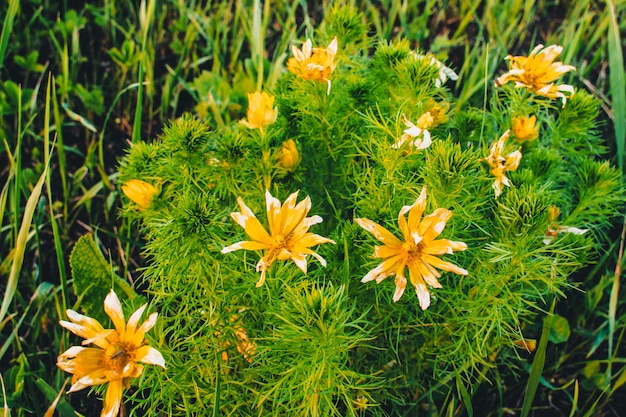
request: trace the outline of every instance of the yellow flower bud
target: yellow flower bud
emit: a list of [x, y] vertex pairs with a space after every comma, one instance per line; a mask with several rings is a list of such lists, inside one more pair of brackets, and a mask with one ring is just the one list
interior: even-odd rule
[[538, 127], [536, 124], [536, 117], [537, 116], [533, 115], [529, 117], [525, 116], [514, 117], [512, 120], [512, 131], [518, 142], [530, 141], [535, 140], [538, 136]]
[[290, 139], [282, 143], [278, 160], [278, 165], [287, 170], [291, 172], [295, 170], [300, 161], [300, 155], [295, 143], [293, 139]]
[[154, 197], [158, 192], [158, 188], [155, 186], [141, 180], [131, 179], [122, 186], [122, 191], [127, 197], [138, 205], [141, 210], [149, 207]]
[[535, 339], [519, 339], [512, 342], [514, 343], [514, 344], [525, 349], [529, 352], [531, 352], [535, 351], [537, 343]]
[[548, 213], [548, 221], [551, 223], [555, 222], [557, 220], [561, 213], [559, 208], [553, 205], [552, 204], [549, 208]]
[[239, 121], [247, 127], [252, 129], [265, 127], [275, 122], [278, 114], [278, 107], [273, 107], [274, 103], [274, 97], [264, 92], [255, 92], [247, 95], [249, 101], [247, 113], [247, 119]]

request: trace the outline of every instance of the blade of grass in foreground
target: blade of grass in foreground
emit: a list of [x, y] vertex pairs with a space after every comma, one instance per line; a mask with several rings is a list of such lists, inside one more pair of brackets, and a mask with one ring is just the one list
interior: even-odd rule
[[545, 319], [539, 344], [535, 354], [530, 373], [523, 402], [521, 417], [527, 417], [529, 413], [541, 376], [543, 370], [546, 357], [546, 351], [555, 307], [556, 299], [553, 299], [550, 310]]
[[624, 252], [624, 242], [626, 238], [626, 213], [624, 217], [625, 224], [623, 225], [620, 240], [620, 244], [610, 296], [608, 311], [608, 325], [609, 329], [608, 340], [608, 357], [607, 380], [611, 382], [612, 372], [612, 364], [614, 359], [613, 354], [614, 348], [613, 341], [615, 330], [616, 316], [620, 283], [621, 268]]
[[4, 21], [2, 31], [0, 37], [0, 68], [2, 68], [3, 62], [7, 47], [9, 38], [12, 32], [13, 23], [18, 10], [19, 0], [10, 0], [8, 9]]
[[27, 201], [21, 225], [18, 234], [10, 272], [0, 310], [0, 323], [4, 319], [13, 298], [17, 286], [17, 282], [24, 258], [25, 250], [34, 212], [37, 206], [47, 174], [50, 160], [50, 158], [46, 158], [44, 169], [39, 179], [35, 185]]
[[615, 8], [617, 3], [613, 0], [608, 0], [607, 5], [610, 15], [610, 20], [608, 38], [609, 75], [614, 127], [618, 162], [618, 165], [624, 174], [626, 151], [625, 147], [626, 137], [626, 86], [624, 70], [624, 63], [619, 28]]
[[143, 96], [144, 90], [143, 86], [145, 69], [144, 67], [145, 57], [147, 53], [148, 33], [154, 18], [155, 4], [155, 0], [147, 0], [148, 4], [146, 6], [146, 0], [142, 0], [140, 7], [142, 41], [141, 46], [141, 51], [142, 57], [139, 62], [139, 82], [132, 134], [132, 142], [135, 143], [139, 142], [141, 138], [141, 126], [143, 107]]
[[[53, 236], [61, 287], [61, 298], [63, 311], [67, 309], [68, 289], [63, 247], [61, 241], [57, 219], [55, 216], [52, 192], [51, 177], [49, 170], [45, 180], [48, 199], [48, 205]], [[44, 112], [44, 130], [43, 134], [44, 142], [44, 153], [46, 162], [51, 159], [51, 152], [54, 148], [50, 147], [50, 108], [52, 107], [50, 102], [53, 95], [52, 84], [52, 76], [49, 76], [46, 91], [46, 102]], [[63, 154], [62, 146], [58, 146], [58, 151], [59, 155]], [[64, 199], [63, 205], [67, 211], [67, 199]], [[56, 118], [56, 126], [60, 126], [59, 120]], [[60, 172], [61, 177], [64, 177], [64, 173]], [[61, 169], [64, 169], [64, 165], [60, 165]], [[59, 157], [59, 162], [64, 158]], [[54, 110], [58, 110], [55, 105]]]

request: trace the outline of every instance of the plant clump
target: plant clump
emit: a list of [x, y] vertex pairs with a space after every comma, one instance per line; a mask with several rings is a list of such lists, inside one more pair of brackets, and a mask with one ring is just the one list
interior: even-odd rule
[[[146, 373], [131, 399], [149, 415], [209, 415], [218, 409], [221, 415], [324, 416], [407, 414], [415, 404], [441, 405], [442, 395], [467, 381], [484, 381], [496, 365], [519, 367], [519, 352], [531, 345], [536, 335], [528, 330], [553, 301], [579, 285], [575, 272], [589, 264], [606, 241], [606, 229], [625, 200], [619, 172], [607, 163], [594, 123], [599, 104], [584, 91], [554, 81], [574, 67], [554, 61], [560, 50], [557, 46], [535, 48], [528, 57], [509, 57], [510, 71], [498, 78], [487, 108], [457, 108], [448, 86], [464, 81], [449, 67], [426, 52], [411, 49], [407, 41], [381, 42], [370, 57], [360, 46], [367, 27], [353, 24], [353, 9], [336, 9], [313, 38], [294, 48], [286, 68], [273, 91], [250, 92], [247, 118], [211, 131], [205, 122], [186, 115], [167, 126], [157, 143], [133, 145], [119, 168], [119, 181], [131, 187], [125, 215], [140, 219], [146, 241], [144, 283], [159, 313], [160, 324], [149, 340], [158, 340], [168, 370]], [[409, 280], [418, 296], [401, 297]], [[554, 99], [568, 100], [566, 106], [554, 106]], [[370, 233], [383, 244], [374, 248]], [[138, 179], [159, 185], [139, 186]], [[306, 264], [310, 256], [320, 262]], [[375, 279], [380, 285], [361, 283]]]

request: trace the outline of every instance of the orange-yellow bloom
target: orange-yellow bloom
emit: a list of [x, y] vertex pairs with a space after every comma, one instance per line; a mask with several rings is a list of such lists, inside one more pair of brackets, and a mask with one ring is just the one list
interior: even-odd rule
[[548, 218], [549, 226], [545, 234], [545, 238], [543, 239], [543, 243], [547, 245], [551, 243], [555, 239], [559, 233], [571, 233], [581, 235], [586, 233], [590, 229], [582, 229], [574, 227], [569, 226], [559, 225], [556, 221], [561, 213], [557, 206], [550, 206], [548, 213]]
[[430, 133], [427, 129], [433, 124], [434, 119], [430, 113], [431, 112], [426, 112], [419, 117], [417, 124], [413, 124], [403, 113], [401, 116], [403, 122], [407, 128], [403, 131], [403, 135], [401, 137], [391, 148], [397, 149], [402, 147], [408, 142], [413, 147], [417, 149], [425, 149], [430, 146], [432, 142]]
[[265, 127], [275, 122], [278, 114], [278, 108], [274, 106], [274, 97], [265, 92], [256, 92], [248, 94], [248, 99], [247, 120], [245, 119], [241, 120], [240, 122], [250, 129], [261, 128]]
[[281, 146], [280, 153], [278, 159], [278, 165], [287, 170], [293, 172], [300, 162], [300, 155], [298, 150], [296, 144], [292, 138], [288, 140], [283, 142]]
[[574, 93], [573, 86], [565, 84], [557, 85], [553, 82], [562, 75], [577, 68], [571, 65], [565, 65], [561, 62], [553, 62], [561, 54], [563, 47], [556, 45], [552, 45], [545, 47], [540, 44], [535, 47], [528, 57], [522, 56], [510, 56], [505, 57], [510, 61], [509, 71], [501, 76], [496, 81], [496, 86], [500, 86], [505, 84], [510, 81], [514, 81], [517, 88], [524, 87], [538, 95], [553, 99], [558, 98], [562, 98], [564, 104], [567, 98], [566, 92], [569, 96]]
[[536, 117], [537, 116], [533, 115], [529, 117], [525, 116], [514, 117], [512, 120], [512, 127], [513, 133], [518, 142], [532, 141], [538, 137], [538, 127], [536, 123]]
[[[406, 288], [405, 268], [408, 268], [410, 281], [415, 287], [420, 306], [424, 310], [430, 306], [430, 294], [426, 285], [435, 288], [442, 288], [441, 284], [437, 280], [441, 275], [435, 268], [467, 276], [469, 272], [449, 262], [441, 260], [438, 256], [468, 249], [466, 243], [444, 239], [435, 239], [442, 233], [447, 221], [452, 217], [452, 212], [444, 208], [438, 208], [431, 214], [422, 218], [426, 204], [426, 189], [424, 185], [420, 195], [413, 205], [401, 207], [398, 217], [398, 224], [402, 234], [402, 239], [398, 238], [385, 228], [365, 218], [356, 218], [355, 222], [371, 233], [385, 245], [375, 246], [374, 257], [384, 259], [377, 267], [373, 269], [363, 278], [361, 282], [368, 282], [374, 280], [379, 283], [387, 277], [395, 275], [396, 290], [393, 297], [394, 302], [400, 299]], [[408, 222], [405, 216], [408, 212]]]
[[123, 192], [129, 199], [137, 204], [141, 210], [149, 207], [154, 197], [159, 191], [157, 187], [144, 181], [135, 179], [131, 179], [121, 187]]
[[286, 62], [287, 70], [295, 74], [300, 78], [322, 82], [327, 82], [328, 86], [328, 93], [330, 93], [331, 84], [330, 77], [336, 66], [334, 61], [338, 46], [339, 45], [336, 36], [326, 48], [312, 48], [312, 43], [310, 39], [305, 42], [301, 50], [292, 45], [292, 52], [293, 56]]
[[[255, 343], [248, 338], [247, 332], [243, 326], [239, 325], [235, 328], [234, 334], [236, 341], [236, 349], [244, 358], [247, 362], [252, 362], [252, 358], [256, 353], [257, 349]], [[227, 362], [229, 357], [227, 351], [231, 344], [228, 339], [223, 339], [221, 346], [222, 351], [221, 353], [221, 357], [224, 362]], [[217, 329], [214, 333], [218, 338], [223, 338], [222, 331]], [[231, 317], [230, 321], [234, 323], [240, 319], [237, 315]], [[211, 324], [215, 326], [215, 323]]]
[[98, 321], [71, 310], [66, 311], [69, 321], [59, 321], [61, 325], [75, 334], [85, 339], [81, 345], [93, 345], [93, 347], [73, 346], [58, 357], [57, 366], [67, 372], [73, 374], [71, 387], [69, 393], [91, 386], [108, 383], [101, 417], [117, 417], [121, 404], [123, 388], [129, 388], [129, 379], [140, 376], [143, 370], [141, 363], [157, 365], [165, 368], [165, 360], [159, 351], [145, 344], [144, 334], [156, 324], [157, 313], [153, 313], [139, 326], [139, 321], [146, 307], [142, 306], [132, 314], [126, 324], [120, 302], [115, 293], [111, 290], [104, 302], [104, 310], [113, 322], [115, 329], [104, 329]]
[[450, 105], [449, 103], [445, 101], [441, 103], [439, 103], [433, 99], [429, 99], [427, 102], [427, 113], [429, 113], [432, 118], [432, 122], [430, 127], [433, 128], [448, 121], [448, 117], [446, 113], [448, 112]]
[[311, 207], [311, 201], [308, 196], [296, 205], [297, 191], [291, 194], [285, 201], [283, 205], [266, 190], [266, 207], [270, 233], [263, 227], [252, 211], [248, 208], [240, 197], [236, 199], [242, 212], [232, 212], [231, 216], [246, 232], [253, 241], [244, 241], [238, 242], [222, 249], [221, 253], [228, 253], [239, 249], [252, 250], [264, 250], [264, 255], [257, 264], [256, 270], [261, 272], [261, 277], [255, 286], [259, 287], [264, 283], [266, 271], [275, 260], [292, 260], [301, 271], [306, 274], [307, 270], [307, 255], [314, 256], [324, 267], [327, 263], [320, 255], [309, 248], [313, 246], [324, 243], [335, 243], [333, 240], [308, 232], [310, 226], [322, 222], [322, 218], [317, 215], [310, 217], [306, 217]]
[[517, 150], [503, 157], [506, 139], [510, 136], [510, 130], [507, 130], [499, 139], [490, 146], [490, 155], [485, 159], [491, 167], [490, 173], [496, 177], [493, 187], [497, 198], [502, 192], [502, 184], [510, 188], [510, 183], [506, 175], [506, 171], [513, 171], [517, 169], [522, 157], [521, 151]]

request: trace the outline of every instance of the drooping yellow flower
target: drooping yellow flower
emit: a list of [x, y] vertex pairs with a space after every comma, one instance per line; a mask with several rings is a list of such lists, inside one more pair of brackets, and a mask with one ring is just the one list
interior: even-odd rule
[[[426, 204], [426, 189], [424, 185], [420, 195], [413, 205], [401, 207], [398, 217], [398, 224], [402, 234], [402, 239], [398, 238], [385, 228], [365, 218], [356, 218], [355, 222], [371, 233], [385, 245], [374, 248], [374, 257], [384, 259], [377, 267], [373, 269], [363, 278], [361, 282], [368, 282], [374, 280], [379, 283], [389, 276], [395, 275], [396, 290], [393, 297], [394, 302], [400, 299], [406, 288], [405, 268], [408, 268], [410, 281], [415, 287], [420, 306], [424, 310], [430, 306], [430, 294], [426, 285], [435, 288], [442, 288], [441, 284], [437, 280], [441, 275], [435, 268], [467, 276], [467, 271], [449, 262], [441, 260], [438, 256], [468, 249], [466, 243], [444, 239], [435, 239], [442, 233], [447, 221], [452, 217], [452, 212], [444, 208], [438, 208], [431, 214], [422, 218]], [[408, 212], [408, 222], [405, 216]]]
[[404, 130], [402, 137], [391, 147], [395, 149], [401, 148], [407, 142], [413, 147], [417, 149], [425, 149], [429, 147], [432, 142], [430, 133], [427, 129], [433, 124], [434, 119], [429, 111], [420, 116], [416, 124], [414, 124], [403, 114], [401, 115], [403, 123], [408, 128]]
[[521, 339], [515, 340], [512, 342], [516, 345], [525, 349], [530, 353], [534, 352], [536, 348], [536, 343], [537, 345], [536, 339], [528, 339], [525, 338]]
[[[253, 357], [256, 353], [257, 349], [256, 344], [248, 338], [247, 330], [241, 325], [237, 325], [234, 334], [236, 341], [236, 350], [243, 356], [246, 361], [251, 362]], [[225, 362], [227, 362], [229, 358], [228, 351], [231, 345], [230, 341], [227, 339], [223, 339], [220, 346], [221, 352], [221, 359]], [[214, 335], [219, 338], [223, 338], [222, 330], [215, 330]], [[239, 321], [239, 317], [236, 314], [229, 319], [233, 323]], [[211, 324], [215, 327], [215, 322]]]
[[300, 162], [300, 155], [297, 148], [296, 144], [292, 138], [282, 143], [278, 159], [278, 165], [287, 170], [293, 172]]
[[518, 142], [522, 143], [526, 141], [530, 141], [535, 140], [538, 136], [538, 127], [536, 123], [536, 117], [537, 116], [533, 115], [529, 117], [525, 116], [514, 117], [512, 120], [512, 127], [513, 133]]
[[574, 227], [569, 226], [559, 225], [556, 221], [561, 213], [557, 206], [550, 206], [548, 213], [548, 219], [549, 225], [544, 237], [543, 243], [547, 245], [551, 243], [560, 233], [571, 233], [581, 235], [586, 233], [590, 229], [582, 229]]
[[429, 65], [438, 69], [439, 73], [438, 72], [439, 77], [435, 81], [435, 86], [438, 88], [442, 86], [447, 82], [448, 78], [454, 81], [458, 80], [458, 75], [450, 68], [446, 66], [440, 61], [432, 54], [421, 54], [415, 51], [411, 51], [410, 54], [414, 59], [421, 61], [428, 61]]
[[301, 50], [292, 44], [292, 56], [286, 64], [287, 70], [304, 79], [322, 82], [327, 82], [328, 86], [327, 94], [330, 93], [331, 84], [330, 77], [336, 66], [335, 57], [338, 47], [338, 39], [335, 37], [326, 48], [312, 48], [312, 43], [310, 39], [305, 42]]
[[306, 255], [312, 255], [325, 267], [327, 262], [310, 248], [323, 243], [335, 243], [333, 240], [308, 232], [310, 226], [322, 222], [322, 218], [317, 215], [310, 217], [306, 217], [311, 207], [311, 201], [308, 196], [296, 205], [297, 191], [291, 194], [285, 201], [283, 205], [266, 190], [266, 207], [270, 233], [263, 227], [252, 211], [248, 208], [240, 197], [236, 199], [242, 212], [232, 212], [231, 216], [246, 232], [253, 241], [241, 241], [224, 248], [220, 251], [225, 254], [239, 249], [252, 250], [264, 250], [264, 255], [257, 264], [256, 270], [261, 272], [261, 277], [255, 286], [259, 287], [264, 283], [266, 271], [275, 260], [292, 260], [301, 271], [306, 274], [307, 270], [307, 264]]
[[104, 310], [113, 322], [115, 329], [104, 329], [98, 321], [71, 310], [66, 311], [69, 321], [59, 321], [60, 325], [77, 335], [84, 338], [82, 345], [92, 345], [92, 347], [76, 346], [71, 347], [57, 358], [57, 367], [72, 374], [72, 385], [68, 393], [78, 391], [90, 386], [108, 383], [101, 417], [117, 417], [121, 404], [123, 389], [129, 387], [130, 378], [136, 378], [142, 374], [143, 367], [140, 363], [157, 365], [165, 368], [165, 360], [159, 351], [145, 344], [144, 334], [156, 324], [157, 313], [153, 313], [139, 326], [139, 321], [147, 305], [144, 305], [134, 312], [126, 324], [120, 301], [112, 289], [104, 300]]
[[121, 187], [123, 192], [130, 200], [134, 202], [143, 210], [149, 207], [154, 197], [159, 191], [157, 187], [144, 181], [136, 179], [131, 179]]
[[538, 95], [553, 99], [558, 98], [562, 98], [564, 104], [567, 98], [566, 92], [569, 96], [574, 93], [573, 86], [565, 84], [557, 85], [553, 82], [562, 75], [577, 68], [571, 65], [565, 65], [561, 62], [553, 62], [561, 54], [563, 47], [556, 45], [551, 45], [545, 48], [541, 43], [533, 49], [528, 57], [524, 56], [506, 56], [509, 61], [509, 71], [501, 76], [496, 81], [496, 86], [500, 86], [505, 84], [510, 81], [514, 81], [517, 88], [524, 87]]
[[247, 120], [245, 119], [240, 120], [240, 122], [250, 129], [261, 128], [265, 127], [275, 122], [278, 114], [278, 108], [274, 106], [274, 97], [265, 92], [248, 93], [248, 99]]
[[502, 184], [510, 188], [510, 183], [506, 175], [506, 171], [513, 171], [517, 169], [521, 160], [522, 155], [519, 149], [504, 156], [503, 155], [506, 140], [510, 134], [510, 130], [507, 130], [500, 138], [491, 145], [490, 150], [490, 155], [485, 159], [488, 163], [490, 167], [490, 173], [496, 177], [493, 187], [497, 198], [502, 192]]

